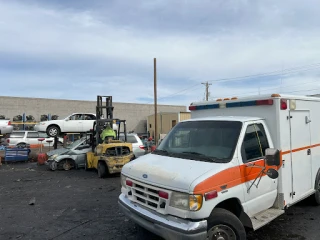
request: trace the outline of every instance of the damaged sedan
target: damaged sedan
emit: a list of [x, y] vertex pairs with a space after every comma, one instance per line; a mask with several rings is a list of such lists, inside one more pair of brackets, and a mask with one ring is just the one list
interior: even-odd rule
[[81, 138], [64, 148], [53, 150], [47, 153], [48, 157], [47, 164], [49, 169], [53, 171], [56, 170], [69, 170], [73, 168], [77, 169], [80, 168], [85, 167], [86, 155], [86, 153], [92, 151], [92, 149], [90, 143], [90, 138], [91, 137], [87, 136]]

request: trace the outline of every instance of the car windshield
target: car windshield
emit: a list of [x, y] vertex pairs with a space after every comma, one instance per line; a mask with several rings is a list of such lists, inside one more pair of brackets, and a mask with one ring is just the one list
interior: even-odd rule
[[87, 138], [84, 137], [82, 138], [81, 138], [75, 141], [66, 147], [67, 149], [71, 149], [75, 147], [79, 144], [85, 139]]
[[161, 142], [153, 154], [163, 155], [194, 160], [214, 162], [228, 162], [232, 159], [239, 136], [242, 127], [242, 123], [237, 121], [188, 121], [177, 124]]

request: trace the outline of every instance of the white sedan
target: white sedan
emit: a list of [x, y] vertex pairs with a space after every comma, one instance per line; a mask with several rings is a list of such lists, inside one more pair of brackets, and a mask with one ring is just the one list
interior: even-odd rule
[[48, 136], [52, 137], [59, 136], [63, 133], [79, 133], [91, 131], [89, 130], [93, 128], [93, 124], [96, 119], [96, 115], [92, 113], [74, 113], [69, 116], [63, 119], [59, 120], [44, 121], [39, 123], [34, 126], [34, 130], [40, 132], [46, 132]]

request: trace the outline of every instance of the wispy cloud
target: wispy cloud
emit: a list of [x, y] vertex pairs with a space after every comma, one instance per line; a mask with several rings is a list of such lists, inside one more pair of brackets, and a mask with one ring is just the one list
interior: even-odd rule
[[158, 95], [160, 103], [187, 105], [191, 102], [204, 99], [204, 87], [200, 82], [211, 81], [211, 96], [215, 97], [264, 93], [278, 91], [286, 92], [304, 90], [296, 94], [314, 93], [320, 90], [318, 82], [319, 68], [308, 69], [304, 68], [290, 74], [286, 71], [268, 76], [254, 76], [249, 78], [226, 81], [214, 81], [223, 78], [231, 78], [267, 72], [279, 71], [296, 66], [312, 64], [320, 61], [320, 37], [318, 16], [320, 12], [320, 5], [314, 0], [305, 1], [302, 6], [299, 0], [279, 1], [272, 0], [267, 2], [244, 0], [238, 1], [224, 0], [212, 1], [208, 0], [194, 1], [163, 0], [159, 1], [101, 1], [88, 2], [83, 0], [63, 1], [42, 1], [38, 0], [12, 1], [0, 1], [0, 82], [11, 83], [4, 95], [94, 100], [97, 94], [110, 94], [114, 96], [115, 101], [129, 102], [153, 102], [153, 58], [157, 57], [158, 67]]

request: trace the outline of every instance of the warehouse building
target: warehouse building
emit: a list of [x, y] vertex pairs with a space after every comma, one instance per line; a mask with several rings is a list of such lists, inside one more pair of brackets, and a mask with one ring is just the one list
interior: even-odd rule
[[[96, 101], [65, 100], [61, 99], [28, 98], [18, 97], [6, 97], [2, 96], [0, 99], [0, 114], [12, 120], [15, 116], [24, 114], [31, 115], [35, 118], [35, 121], [40, 121], [41, 115], [58, 115], [60, 120], [73, 113], [95, 113]], [[114, 110], [114, 117], [127, 120], [127, 127], [128, 131], [133, 131], [137, 133], [147, 133], [147, 120], [148, 116], [154, 113], [154, 106], [150, 104], [123, 103], [113, 102]], [[179, 112], [186, 111], [186, 106], [162, 105], [158, 105], [158, 112]]]
[[[180, 111], [178, 112], [159, 112], [157, 115], [157, 133], [160, 139], [166, 135], [177, 123], [181, 121], [190, 119], [191, 117], [191, 113], [189, 112], [184, 111]], [[152, 115], [148, 116], [147, 123], [147, 131], [149, 132], [150, 136], [155, 137], [155, 116], [153, 113]]]

